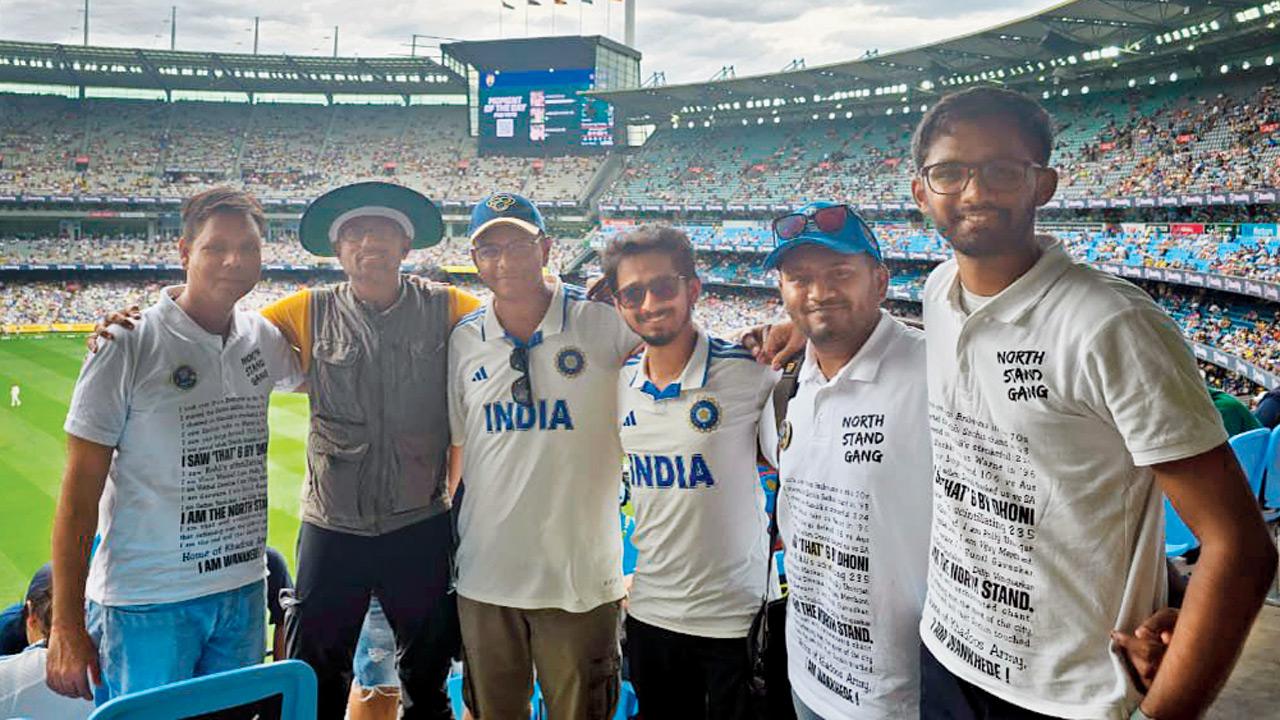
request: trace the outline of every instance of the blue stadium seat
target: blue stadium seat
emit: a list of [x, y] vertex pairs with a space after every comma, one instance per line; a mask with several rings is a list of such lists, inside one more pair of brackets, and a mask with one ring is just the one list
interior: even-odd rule
[[265, 717], [278, 717], [284, 720], [314, 720], [317, 712], [317, 680], [310, 667], [299, 660], [285, 660], [196, 678], [117, 698], [102, 705], [91, 716], [90, 720], [172, 720], [232, 710], [243, 711], [237, 716], [252, 717], [255, 710]]
[[1167, 557], [1179, 557], [1199, 547], [1199, 541], [1180, 517], [1166, 496], [1164, 500], [1165, 522], [1165, 544]]
[[638, 699], [633, 687], [629, 681], [622, 681], [618, 705], [617, 709], [614, 716], [614, 720], [629, 720], [635, 717], [639, 712], [639, 704]]
[[[448, 678], [446, 687], [450, 700], [454, 717], [459, 720], [464, 716], [465, 705], [462, 691], [463, 679], [462, 674], [453, 674]], [[535, 682], [530, 704], [530, 720], [541, 720], [546, 717], [545, 705], [540, 688]]]
[[623, 551], [622, 558], [622, 575], [629, 575], [634, 573], [638, 556], [638, 552], [632, 542], [632, 537], [635, 527], [635, 519], [620, 512]]
[[1272, 433], [1264, 427], [1244, 432], [1230, 438], [1229, 443], [1245, 475], [1254, 498], [1260, 498], [1262, 493], [1262, 483], [1265, 470], [1266, 454]]
[[1264, 517], [1269, 523], [1280, 519], [1280, 425], [1271, 431], [1265, 454], [1263, 459], [1262, 488], [1260, 498], [1263, 508]]

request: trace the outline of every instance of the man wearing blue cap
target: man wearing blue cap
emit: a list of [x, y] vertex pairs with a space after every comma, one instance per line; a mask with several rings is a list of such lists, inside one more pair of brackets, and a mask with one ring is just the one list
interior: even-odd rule
[[775, 445], [773, 428], [764, 423], [764, 448], [777, 447], [779, 454], [779, 530], [787, 549], [788, 609], [786, 632], [789, 676], [799, 719], [854, 720], [912, 717], [917, 713], [920, 665], [915, 643], [925, 591], [932, 480], [923, 335], [882, 311], [889, 276], [873, 231], [848, 205], [818, 201], [773, 221], [776, 245], [764, 266], [778, 271], [780, 292], [787, 313], [808, 339], [807, 351]]
[[584, 290], [544, 276], [550, 245], [541, 213], [529, 200], [512, 193], [497, 193], [477, 204], [471, 219], [472, 256], [482, 279], [495, 298], [459, 322], [450, 339], [450, 418], [454, 445], [465, 446], [462, 475], [467, 488], [458, 519], [458, 602], [465, 657], [464, 695], [477, 718], [506, 720], [527, 717], [534, 667], [552, 720], [603, 720], [611, 716], [619, 694], [619, 602], [623, 596], [617, 502], [622, 452], [616, 425], [616, 385], [620, 368], [639, 340], [607, 305], [588, 301]]

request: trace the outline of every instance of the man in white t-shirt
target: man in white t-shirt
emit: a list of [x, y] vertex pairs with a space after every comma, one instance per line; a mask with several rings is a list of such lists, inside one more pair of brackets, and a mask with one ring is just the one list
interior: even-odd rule
[[466, 488], [458, 519], [458, 606], [465, 656], [466, 697], [476, 717], [515, 718], [527, 716], [534, 666], [551, 716], [555, 720], [611, 717], [619, 683], [618, 604], [623, 596], [617, 506], [621, 452], [616, 421], [618, 371], [639, 340], [607, 305], [587, 301], [584, 290], [543, 277], [550, 246], [540, 211], [526, 199], [511, 193], [497, 193], [477, 204], [471, 221], [472, 255], [482, 280], [495, 293], [492, 300], [457, 324], [450, 339], [450, 419], [453, 444], [464, 447], [462, 476]]
[[749, 688], [750, 671], [746, 638], [772, 578], [763, 487], [756, 471], [758, 424], [777, 375], [743, 347], [705, 334], [691, 319], [700, 290], [692, 246], [686, 234], [670, 226], [644, 226], [612, 240], [602, 254], [603, 275], [621, 317], [646, 343], [645, 351], [629, 360], [619, 379], [618, 423], [629, 470], [636, 525], [631, 539], [638, 554], [629, 600], [626, 627], [629, 670], [642, 710], [648, 717], [744, 720], [754, 717]]
[[46, 563], [33, 577], [28, 587], [22, 607], [22, 621], [27, 647], [18, 654], [0, 657], [0, 718], [31, 718], [35, 720], [75, 720], [88, 717], [93, 711], [95, 705], [83, 699], [63, 697], [46, 686], [47, 637], [51, 623], [52, 597], [52, 573], [50, 565]]
[[[1054, 141], [1050, 118], [1036, 102], [1009, 90], [979, 88], [943, 98], [923, 117], [913, 140], [913, 197], [956, 253], [929, 276], [924, 302], [935, 476], [928, 593], [920, 630], [922, 638], [922, 718], [1197, 718], [1229, 675], [1275, 571], [1277, 557], [1193, 360], [1176, 324], [1136, 286], [1074, 262], [1058, 240], [1034, 236], [1034, 211], [1054, 195], [1058, 176], [1048, 165]], [[1110, 631], [1129, 632], [1165, 602], [1162, 492], [1202, 542], [1202, 551], [1167, 652], [1145, 696], [1111, 647]]]
[[872, 230], [848, 205], [817, 201], [773, 221], [777, 245], [764, 267], [778, 270], [780, 291], [787, 313], [809, 340], [794, 396], [788, 404], [780, 441], [778, 520], [785, 545], [789, 596], [786, 632], [789, 675], [800, 720], [864, 720], [915, 717], [919, 693], [918, 625], [925, 592], [932, 465], [930, 460], [923, 335], [882, 311], [889, 276]]
[[[183, 206], [183, 231], [178, 247], [187, 278], [187, 285], [164, 289], [159, 302], [143, 312], [137, 331], [110, 328], [115, 337], [85, 360], [67, 415], [68, 457], [53, 533], [54, 602], [47, 671], [49, 687], [63, 695], [101, 701], [188, 678], [258, 663], [264, 658], [264, 552], [267, 523], [267, 403], [273, 387], [292, 389], [302, 382], [296, 357], [281, 333], [258, 314], [236, 311], [235, 305], [259, 280], [265, 217], [258, 202], [244, 192], [218, 187], [189, 199]], [[89, 563], [95, 531], [102, 539]]]
[[19, 385], [15, 383], [15, 384], [11, 386], [10, 393], [10, 407], [19, 407], [22, 405], [21, 396], [21, 390]]

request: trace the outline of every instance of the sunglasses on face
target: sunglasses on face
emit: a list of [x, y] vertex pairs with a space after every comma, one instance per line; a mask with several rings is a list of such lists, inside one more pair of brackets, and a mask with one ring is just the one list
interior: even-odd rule
[[981, 163], [944, 162], [926, 166], [920, 169], [920, 173], [931, 191], [940, 195], [955, 195], [964, 191], [975, 175], [979, 176], [983, 186], [991, 191], [1004, 192], [1018, 189], [1024, 184], [1032, 171], [1044, 169], [1042, 165], [1020, 160], [999, 159]]
[[819, 209], [809, 213], [791, 213], [774, 219], [772, 225], [776, 240], [785, 242], [798, 237], [811, 225], [820, 232], [827, 234], [836, 234], [842, 231], [853, 216], [852, 209], [847, 205], [842, 204]]
[[639, 307], [644, 303], [647, 296], [651, 294], [657, 301], [668, 301], [673, 299], [679, 294], [682, 282], [687, 278], [681, 275], [668, 275], [655, 278], [646, 283], [633, 283], [617, 290], [613, 293], [615, 301], [619, 306], [628, 309], [633, 309]]
[[513, 348], [509, 358], [510, 367], [521, 375], [511, 385], [512, 398], [518, 404], [525, 406], [533, 406], [533, 400], [528, 356], [529, 348], [518, 346]]

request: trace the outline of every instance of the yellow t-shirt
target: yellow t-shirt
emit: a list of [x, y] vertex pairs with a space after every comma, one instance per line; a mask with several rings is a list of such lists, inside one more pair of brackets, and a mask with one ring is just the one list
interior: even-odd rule
[[[312, 345], [309, 302], [311, 289], [304, 289], [270, 304], [261, 310], [261, 314], [281, 331], [292, 345], [299, 350], [302, 369], [304, 373], [308, 372]], [[459, 288], [450, 286], [448, 290], [450, 295], [450, 321], [452, 325], [462, 317], [474, 311], [482, 304], [479, 298]]]

